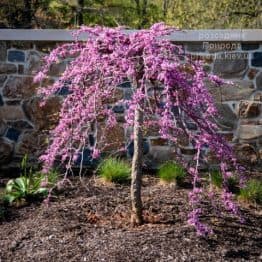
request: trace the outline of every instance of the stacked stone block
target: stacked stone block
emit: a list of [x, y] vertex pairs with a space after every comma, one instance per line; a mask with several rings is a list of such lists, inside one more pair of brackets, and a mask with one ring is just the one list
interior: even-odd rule
[[[230, 84], [226, 84], [218, 88], [208, 81], [206, 83], [215, 100], [218, 109], [221, 114], [220, 118], [216, 120], [221, 129], [221, 132], [234, 147], [239, 159], [250, 166], [259, 166], [262, 162], [262, 43], [216, 43], [199, 42], [195, 43], [182, 43], [186, 54], [195, 59], [202, 59], [206, 70], [233, 82]], [[60, 92], [57, 96], [51, 97], [43, 108], [39, 107], [40, 98], [36, 96], [37, 85], [33, 83], [33, 76], [41, 67], [41, 57], [57, 45], [53, 42], [19, 42], [1, 41], [0, 46], [0, 168], [6, 168], [17, 165], [25, 153], [36, 159], [48, 144], [48, 131], [54, 127], [58, 120], [58, 114], [61, 103], [61, 96], [68, 94], [66, 88]], [[121, 99], [130, 99], [133, 91], [131, 84], [127, 81], [119, 86], [112, 100], [107, 102], [117, 115], [118, 123], [114, 130], [105, 130], [102, 124], [97, 138], [91, 135], [89, 139], [93, 141], [101, 136], [103, 130], [105, 134], [106, 143], [112, 144], [105, 150], [112, 151], [125, 147], [128, 155], [132, 155], [133, 146], [130, 137], [132, 130], [124, 128], [124, 122], [125, 106], [115, 103]], [[158, 163], [174, 158], [174, 146], [159, 137], [156, 129], [145, 130], [144, 148], [146, 161], [149, 167], [155, 168]], [[191, 160], [195, 150], [186, 137], [180, 137], [179, 142], [180, 151], [186, 159]], [[56, 81], [66, 67], [67, 61], [53, 66], [50, 70], [50, 83]], [[190, 122], [186, 122], [189, 129], [196, 130], [196, 126]], [[212, 163], [212, 156], [209, 157]]]

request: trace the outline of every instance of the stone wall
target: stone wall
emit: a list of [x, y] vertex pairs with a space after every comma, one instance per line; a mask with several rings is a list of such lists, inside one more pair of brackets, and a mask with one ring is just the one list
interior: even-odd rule
[[[262, 44], [258, 42], [223, 42], [178, 42], [184, 47], [185, 53], [190, 54], [193, 59], [203, 59], [205, 63], [205, 69], [216, 74], [233, 81], [233, 85], [224, 85], [220, 88], [214, 87], [211, 83], [207, 82], [210, 91], [214, 97], [222, 117], [216, 120], [221, 128], [221, 132], [234, 146], [240, 160], [252, 166], [259, 166], [262, 162]], [[43, 109], [39, 107], [39, 99], [35, 94], [37, 87], [33, 82], [33, 76], [39, 69], [41, 65], [41, 57], [55, 46], [56, 42], [26, 41], [0, 41], [0, 168], [7, 168], [18, 165], [25, 153], [36, 159], [46, 146], [48, 132], [57, 122], [61, 96], [51, 97]], [[144, 144], [146, 153], [146, 161], [152, 168], [157, 163], [172, 158], [173, 152], [172, 146], [158, 136], [156, 130], [147, 130]], [[119, 122], [115, 129], [108, 131], [106, 139], [118, 147], [127, 146], [127, 154], [132, 154], [133, 146], [129, 139], [130, 131], [123, 128], [123, 117], [126, 109], [121, 106], [115, 106], [114, 110], [118, 115]], [[187, 159], [191, 159], [195, 151], [184, 138], [180, 140], [180, 150]], [[126, 84], [119, 87], [117, 93], [117, 99], [128, 99], [132, 93], [132, 85]], [[52, 67], [50, 71], [50, 82], [55, 81], [66, 67], [66, 62]], [[195, 129], [194, 123], [188, 123], [188, 128]], [[91, 135], [90, 140], [95, 139]]]

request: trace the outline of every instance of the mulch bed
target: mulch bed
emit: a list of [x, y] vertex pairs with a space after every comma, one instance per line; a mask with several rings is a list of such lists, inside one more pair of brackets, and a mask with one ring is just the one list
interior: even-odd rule
[[80, 182], [78, 178], [73, 179], [73, 184], [55, 197], [49, 207], [36, 203], [23, 207], [10, 209], [9, 214], [5, 221], [0, 222], [0, 261], [105, 261], [190, 261], [262, 261], [262, 218], [261, 207], [249, 206], [245, 205], [241, 208], [246, 220], [246, 224], [241, 224], [238, 219], [227, 215], [219, 218], [212, 212], [208, 202], [204, 204], [208, 215], [202, 219], [211, 225], [215, 233], [208, 238], [198, 237], [194, 229], [186, 223], [189, 208], [187, 192], [191, 189], [160, 185], [157, 179], [151, 176], [144, 176], [143, 183], [144, 218], [146, 222], [143, 226], [132, 228], [129, 223], [130, 207], [129, 186], [103, 184], [94, 178], [86, 177]]

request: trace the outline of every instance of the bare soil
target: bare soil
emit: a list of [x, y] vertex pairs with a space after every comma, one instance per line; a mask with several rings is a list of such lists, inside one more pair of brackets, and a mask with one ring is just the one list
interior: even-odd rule
[[73, 179], [72, 187], [68, 185], [67, 189], [55, 196], [49, 207], [43, 204], [37, 203], [22, 207], [10, 208], [8, 215], [4, 221], [0, 222], [0, 261], [67, 261], [117, 261], [121, 262], [128, 261], [190, 261], [262, 261], [262, 216], [261, 207], [249, 205], [242, 205], [241, 209], [246, 221], [243, 225], [238, 219], [223, 213], [218, 216], [213, 212], [207, 201], [204, 205], [206, 210], [206, 215], [202, 219], [210, 224], [215, 234], [207, 238], [197, 236], [195, 230], [185, 222], [189, 211], [188, 198], [189, 187], [175, 188], [171, 186], [160, 185], [158, 180], [151, 176], [143, 177], [144, 225], [133, 228], [129, 225], [130, 208], [129, 185], [119, 185], [103, 184], [93, 177], [84, 177], [81, 183], [78, 178]]

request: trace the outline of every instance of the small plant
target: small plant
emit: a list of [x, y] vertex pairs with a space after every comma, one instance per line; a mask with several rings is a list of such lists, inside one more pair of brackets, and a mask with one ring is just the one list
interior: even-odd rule
[[262, 204], [262, 182], [255, 179], [252, 179], [248, 181], [245, 187], [241, 188], [240, 191], [239, 198], [243, 200], [253, 202], [257, 204]]
[[[223, 177], [220, 171], [216, 170], [210, 171], [211, 183], [218, 188], [222, 188], [223, 186]], [[234, 176], [227, 178], [227, 186], [230, 192], [237, 193], [239, 184], [238, 181], [235, 176]]]
[[158, 175], [161, 181], [166, 183], [170, 183], [174, 182], [178, 184], [181, 184], [186, 176], [186, 173], [183, 167], [176, 163], [172, 161], [168, 161], [160, 166], [160, 168], [158, 172]]
[[126, 162], [120, 159], [116, 158], [109, 158], [102, 161], [98, 168], [99, 174], [99, 176], [103, 179], [108, 182], [121, 183], [125, 183], [129, 182], [131, 177], [130, 178], [131, 170], [130, 165]]
[[28, 169], [27, 166], [27, 155], [22, 159], [21, 166], [22, 174], [19, 178], [9, 180], [7, 184], [5, 189], [5, 193], [3, 197], [4, 202], [8, 204], [15, 202], [19, 203], [24, 201], [29, 202], [37, 199], [42, 198], [48, 194], [48, 188], [54, 185], [57, 180], [58, 175], [56, 171], [52, 170], [47, 174], [43, 174], [39, 172], [33, 173], [32, 168]]

